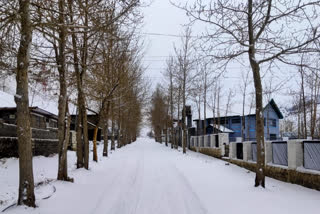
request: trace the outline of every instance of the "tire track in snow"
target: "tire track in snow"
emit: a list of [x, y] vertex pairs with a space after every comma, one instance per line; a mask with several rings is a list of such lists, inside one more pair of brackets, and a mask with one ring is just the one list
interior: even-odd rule
[[109, 192], [107, 192], [107, 196], [103, 197], [101, 201], [106, 203], [100, 203], [100, 207], [103, 208], [105, 213], [119, 214], [128, 213], [134, 213], [138, 202], [138, 193], [143, 181], [141, 179], [141, 172], [143, 169], [143, 159], [141, 159], [141, 155], [139, 151], [133, 150], [131, 153], [130, 157], [126, 158], [130, 161], [127, 161], [125, 166], [120, 169], [120, 173], [117, 177], [117, 184], [113, 185]]
[[[183, 189], [187, 190], [190, 194], [189, 195], [191, 202], [194, 202], [197, 207], [197, 214], [204, 214], [208, 213], [206, 209], [203, 205], [197, 194], [194, 191], [192, 187], [188, 181], [185, 175], [177, 168], [175, 164], [172, 164], [171, 167], [172, 167], [171, 170], [176, 174], [179, 179], [181, 186], [183, 186]], [[188, 207], [190, 207], [190, 203], [188, 200], [184, 200], [185, 204]], [[189, 212], [190, 214], [196, 212]]]
[[[105, 176], [110, 179], [111, 179], [111, 182], [107, 183], [107, 182], [104, 183], [104, 187], [98, 198], [98, 200], [91, 212], [92, 214], [99, 213], [99, 208], [102, 208], [100, 207], [105, 206], [105, 202], [107, 202], [109, 201], [104, 199], [109, 196], [110, 196], [114, 187], [117, 186], [117, 181], [123, 172], [123, 170], [129, 161], [128, 159], [120, 159], [123, 160], [119, 166], [117, 167], [115, 167], [109, 168], [103, 176]], [[108, 176], [112, 176], [111, 178]]]

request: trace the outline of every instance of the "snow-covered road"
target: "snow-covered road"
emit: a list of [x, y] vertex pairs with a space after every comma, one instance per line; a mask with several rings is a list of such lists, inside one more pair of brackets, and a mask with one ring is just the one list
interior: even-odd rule
[[[226, 165], [223, 161], [189, 151], [185, 156], [181, 151], [173, 150], [163, 144], [155, 143], [153, 139], [145, 138], [139, 138], [137, 142], [113, 152], [109, 158], [100, 158], [100, 163], [91, 163], [90, 171], [82, 170], [75, 170], [74, 166], [75, 156], [72, 152], [69, 159], [71, 175], [75, 179], [75, 183], [53, 182], [57, 190], [52, 197], [46, 200], [37, 199], [38, 209], [21, 207], [10, 209], [6, 213], [68, 213], [87, 214], [91, 213], [112, 214], [160, 214], [172, 213], [176, 214], [229, 213], [283, 213], [309, 213], [320, 213], [320, 192], [267, 178], [267, 189], [253, 188], [254, 174], [246, 170], [233, 165]], [[35, 175], [35, 180], [45, 177], [55, 178], [56, 156], [51, 158], [38, 157], [34, 159]], [[0, 187], [4, 187], [4, 181], [6, 176], [10, 177], [11, 170], [6, 169], [8, 173], [0, 179]], [[5, 165], [15, 161], [10, 159], [0, 167], [0, 174], [4, 171]], [[52, 168], [52, 170], [46, 169], [46, 166]], [[16, 167], [13, 162], [10, 166]], [[43, 160], [47, 161], [45, 166]], [[38, 174], [42, 172], [42, 177]]]

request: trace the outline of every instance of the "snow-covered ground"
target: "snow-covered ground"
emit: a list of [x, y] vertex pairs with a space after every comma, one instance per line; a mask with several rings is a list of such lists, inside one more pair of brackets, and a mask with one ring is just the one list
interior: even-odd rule
[[[90, 162], [90, 171], [75, 169], [75, 152], [68, 152], [70, 176], [74, 178], [76, 182], [72, 183], [54, 181], [47, 185], [36, 188], [38, 208], [16, 207], [9, 209], [5, 213], [69, 213], [86, 214], [93, 213], [122, 214], [133, 213], [142, 214], [169, 213], [180, 214], [188, 213], [192, 214], [213, 213], [257, 213], [261, 214], [282, 213], [298, 214], [305, 213], [319, 213], [320, 192], [296, 185], [290, 184], [267, 178], [266, 183], [267, 189], [253, 187], [254, 179], [254, 173], [233, 165], [226, 165], [223, 161], [189, 151], [184, 156], [181, 151], [172, 150], [162, 144], [155, 143], [153, 139], [145, 138], [139, 138], [137, 142], [115, 151], [107, 158], [99, 157], [99, 163]], [[0, 200], [4, 201], [0, 206], [0, 211], [9, 205], [15, 200], [18, 187], [18, 159], [2, 159], [0, 165]], [[56, 178], [57, 164], [57, 155], [49, 158], [41, 157], [34, 157], [34, 166], [35, 182]], [[56, 191], [51, 198], [44, 200], [39, 199], [51, 194], [55, 185]], [[99, 155], [103, 154], [99, 145]]]

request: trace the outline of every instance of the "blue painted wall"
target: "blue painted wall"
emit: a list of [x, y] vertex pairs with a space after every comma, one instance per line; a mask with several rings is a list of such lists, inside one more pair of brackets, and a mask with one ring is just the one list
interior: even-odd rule
[[[279, 138], [280, 131], [279, 128], [279, 117], [269, 103], [264, 109], [263, 113], [265, 122], [264, 123], [264, 134], [266, 139], [275, 138]], [[234, 141], [236, 137], [241, 137], [242, 121], [242, 117], [238, 116], [234, 116], [230, 117], [227, 117], [226, 120], [228, 121], [227, 124], [223, 123], [220, 124], [227, 127], [226, 128], [230, 129], [234, 131], [234, 133], [229, 134], [230, 141]], [[246, 140], [255, 140], [256, 136], [256, 122], [255, 115], [246, 115], [245, 118], [245, 125], [244, 136]], [[213, 123], [213, 119], [206, 119], [206, 123], [207, 127], [208, 125]], [[269, 134], [268, 132], [267, 121], [269, 121]], [[201, 127], [197, 126], [201, 129], [202, 129], [202, 125], [199, 126]], [[210, 134], [212, 133], [208, 133], [206, 134]]]

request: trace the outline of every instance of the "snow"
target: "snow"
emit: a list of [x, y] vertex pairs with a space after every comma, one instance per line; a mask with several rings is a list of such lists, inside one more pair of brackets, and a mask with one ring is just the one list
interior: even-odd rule
[[214, 125], [214, 128], [219, 130], [225, 133], [234, 133], [234, 131], [230, 129], [229, 129], [222, 125], [218, 126], [220, 125], [214, 124], [210, 124], [212, 127]]
[[[58, 105], [57, 101], [54, 100], [56, 99], [50, 99], [50, 97], [46, 98], [43, 97], [39, 95], [35, 96], [32, 99], [30, 94], [29, 93], [29, 102], [30, 106], [34, 107], [38, 107], [43, 109], [53, 114], [57, 115], [58, 113]], [[21, 98], [21, 95], [11, 94], [0, 90], [0, 108], [15, 108], [16, 106], [14, 99], [15, 96], [19, 98]]]
[[12, 107], [16, 107], [16, 104], [14, 100], [14, 96], [5, 92], [4, 92], [0, 90], [0, 108], [4, 107], [8, 107], [8, 108]]
[[[54, 180], [36, 188], [37, 208], [28, 208], [23, 206], [10, 208], [5, 213], [75, 213], [79, 214], [98, 213], [117, 213], [121, 214], [132, 213], [142, 214], [159, 213], [188, 213], [192, 214], [213, 213], [257, 213], [261, 214], [280, 213], [306, 213], [310, 214], [319, 212], [320, 192], [269, 178], [266, 179], [266, 189], [253, 187], [255, 174], [239, 167], [214, 158], [190, 151], [185, 154], [180, 151], [170, 149], [162, 144], [156, 143], [151, 139], [143, 137], [139, 139], [134, 143], [112, 152], [108, 158], [102, 157], [102, 144], [98, 145], [99, 163], [90, 162], [90, 170], [76, 169], [76, 153], [71, 151], [68, 152], [68, 160], [69, 176], [75, 179], [74, 183], [56, 181], [57, 167], [57, 155], [48, 158], [40, 156], [33, 158], [35, 182]], [[18, 158], [0, 159], [0, 207], [0, 211], [12, 203], [17, 198], [18, 182]], [[53, 185], [57, 190], [48, 200], [40, 199], [53, 193]]]

